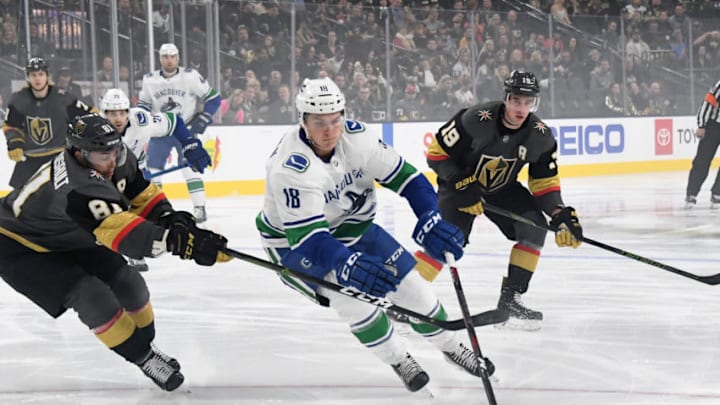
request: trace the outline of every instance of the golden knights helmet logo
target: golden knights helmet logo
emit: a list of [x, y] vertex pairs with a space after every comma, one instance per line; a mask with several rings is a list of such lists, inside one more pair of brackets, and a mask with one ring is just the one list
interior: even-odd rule
[[51, 119], [47, 117], [35, 117], [27, 116], [27, 127], [30, 136], [36, 144], [41, 146], [49, 143], [53, 138]]
[[477, 180], [486, 191], [490, 193], [498, 190], [507, 184], [510, 179], [518, 159], [507, 159], [502, 156], [494, 156], [482, 155], [478, 163], [476, 172]]

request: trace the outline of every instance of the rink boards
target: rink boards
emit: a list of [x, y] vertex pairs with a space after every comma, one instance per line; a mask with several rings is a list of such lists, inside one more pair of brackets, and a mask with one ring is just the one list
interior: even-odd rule
[[[695, 135], [697, 124], [694, 116], [677, 117], [653, 117], [594, 119], [569, 119], [547, 120], [548, 129], [558, 142], [558, 159], [562, 178], [569, 177], [688, 170], [696, 150], [698, 141]], [[220, 155], [216, 166], [204, 176], [207, 195], [211, 197], [262, 194], [264, 189], [264, 170], [265, 161], [282, 135], [290, 126], [265, 125], [261, 126], [245, 125], [241, 126], [210, 126], [206, 134], [206, 139], [216, 139], [219, 144]], [[425, 161], [426, 149], [437, 129], [443, 123], [435, 122], [367, 124], [369, 128], [381, 134], [385, 142], [393, 146], [410, 162], [433, 179], [432, 174]], [[187, 197], [187, 191], [181, 174], [177, 172], [164, 176], [165, 190], [169, 197]], [[5, 158], [0, 160], [0, 194], [5, 194], [9, 188], [7, 184], [14, 163]], [[176, 166], [174, 154], [169, 160], [167, 167]]]

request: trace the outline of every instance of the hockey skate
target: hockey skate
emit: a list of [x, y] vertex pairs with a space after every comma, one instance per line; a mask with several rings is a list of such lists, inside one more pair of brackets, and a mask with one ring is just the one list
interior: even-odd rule
[[149, 268], [145, 260], [146, 259], [135, 259], [127, 257], [126, 259], [127, 259], [128, 266], [140, 272], [144, 272], [148, 271]]
[[429, 381], [429, 376], [409, 353], [406, 353], [405, 357], [398, 363], [392, 366], [393, 369], [402, 380], [408, 390], [412, 392], [416, 392], [422, 389]]
[[[684, 210], [685, 209], [691, 209], [696, 206], [697, 201], [697, 197], [692, 195], [688, 195], [685, 200]], [[712, 198], [711, 201], [712, 203]]]
[[502, 323], [495, 324], [497, 328], [519, 329], [529, 331], [536, 331], [540, 329], [543, 318], [542, 312], [532, 310], [523, 305], [521, 298], [522, 294], [518, 291], [507, 285], [504, 280], [497, 308], [508, 312], [509, 316], [508, 320]]
[[713, 194], [711, 197], [711, 203], [710, 208], [713, 209], [720, 209], [720, 195]]
[[[480, 366], [475, 355], [474, 351], [468, 348], [464, 344], [459, 343], [457, 349], [451, 352], [442, 352], [449, 363], [453, 364], [474, 376], [480, 377]], [[488, 376], [494, 375], [495, 368], [494, 364], [486, 357], [482, 359]]]
[[194, 209], [194, 216], [196, 220], [196, 223], [202, 223], [206, 221], [207, 220], [207, 216], [205, 207], [204, 205], [202, 206], [195, 206]]
[[176, 389], [184, 382], [184, 375], [179, 371], [180, 367], [179, 362], [156, 349], [153, 346], [146, 359], [143, 360], [138, 366], [143, 372], [149, 378], [162, 389], [166, 391], [172, 391]]

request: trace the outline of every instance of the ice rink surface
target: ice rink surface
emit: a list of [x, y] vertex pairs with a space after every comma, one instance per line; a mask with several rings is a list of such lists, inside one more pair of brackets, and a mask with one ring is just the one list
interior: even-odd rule
[[[487, 404], [480, 380], [460, 372], [444, 361], [440, 352], [401, 326], [396, 329], [407, 341], [409, 350], [430, 375], [433, 398], [407, 392], [393, 372], [362, 347], [331, 311], [314, 305], [283, 285], [272, 271], [236, 260], [207, 269], [167, 256], [149, 261], [151, 272], [145, 273], [156, 314], [157, 346], [180, 360], [187, 381], [175, 393], [162, 392], [136, 368], [102, 346], [71, 311], [56, 321], [2, 283], [0, 289], [0, 404], [395, 404]], [[482, 351], [497, 365], [495, 391], [499, 404], [521, 405], [720, 404], [720, 286], [709, 286], [592, 246], [558, 249], [550, 236], [524, 303], [546, 315], [540, 332], [510, 331], [487, 327], [477, 329]], [[720, 273], [720, 210], [710, 210], [707, 184], [694, 210], [682, 210], [687, 172], [667, 173], [567, 179], [562, 182], [565, 202], [575, 207], [588, 237], [700, 275]], [[485, 218], [479, 218], [464, 258], [457, 263], [472, 313], [494, 308], [512, 244]], [[263, 258], [253, 220], [261, 205], [261, 196], [209, 200], [207, 226], [226, 235], [235, 249]], [[417, 248], [410, 236], [416, 220], [404, 199], [381, 190], [378, 221], [412, 251]], [[448, 270], [444, 270], [433, 285], [452, 319], [461, 316]], [[189, 201], [178, 200], [175, 207], [189, 209]]]

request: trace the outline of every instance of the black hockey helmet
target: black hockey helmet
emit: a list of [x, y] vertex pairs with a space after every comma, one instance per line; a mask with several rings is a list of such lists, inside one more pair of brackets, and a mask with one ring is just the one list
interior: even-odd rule
[[531, 96], [537, 96], [540, 90], [536, 76], [530, 72], [523, 72], [515, 70], [510, 75], [504, 82], [504, 88], [506, 93], [511, 94]]
[[84, 114], [86, 115], [77, 116], [68, 123], [67, 136], [67, 144], [70, 149], [86, 152], [99, 151], [104, 152], [119, 148], [122, 144], [122, 138], [111, 123], [105, 118], [95, 113]]
[[33, 57], [28, 60], [26, 64], [25, 72], [27, 76], [30, 72], [39, 71], [43, 71], [48, 72], [48, 67], [47, 63], [45, 59], [41, 57]]

